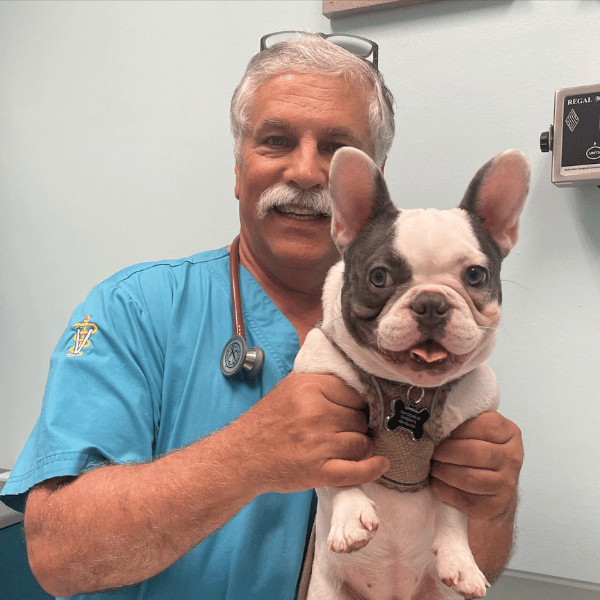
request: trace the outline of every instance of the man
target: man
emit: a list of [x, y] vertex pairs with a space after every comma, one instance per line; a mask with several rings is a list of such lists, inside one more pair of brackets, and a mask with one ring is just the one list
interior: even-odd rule
[[[44, 588], [59, 596], [90, 594], [85, 598], [294, 598], [313, 508], [312, 488], [324, 485], [355, 485], [376, 479], [389, 467], [386, 459], [372, 454], [362, 399], [334, 376], [289, 374], [303, 339], [321, 316], [320, 296], [325, 274], [339, 258], [330, 237], [325, 205], [329, 164], [334, 151], [344, 145], [359, 147], [383, 165], [394, 132], [391, 98], [378, 72], [365, 61], [315, 35], [303, 35], [294, 41], [265, 50], [254, 58], [232, 101], [232, 127], [236, 141], [236, 194], [240, 207], [241, 294], [248, 346], [261, 345], [265, 351], [265, 366], [257, 379], [225, 378], [217, 368], [222, 347], [231, 334], [231, 305], [226, 248], [185, 259], [130, 267], [97, 286], [77, 311], [53, 354], [42, 414], [4, 492], [6, 502], [25, 511], [25, 527], [30, 565]], [[492, 580], [501, 571], [510, 551], [522, 448], [518, 427], [499, 415], [488, 414], [463, 425], [437, 452], [432, 472], [435, 493], [468, 513], [470, 541], [480, 566]]]

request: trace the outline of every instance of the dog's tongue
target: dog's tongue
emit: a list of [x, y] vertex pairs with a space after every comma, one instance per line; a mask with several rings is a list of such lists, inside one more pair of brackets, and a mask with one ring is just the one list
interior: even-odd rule
[[439, 344], [433, 341], [429, 341], [415, 347], [411, 350], [411, 354], [428, 363], [434, 363], [446, 359], [448, 356], [448, 352]]

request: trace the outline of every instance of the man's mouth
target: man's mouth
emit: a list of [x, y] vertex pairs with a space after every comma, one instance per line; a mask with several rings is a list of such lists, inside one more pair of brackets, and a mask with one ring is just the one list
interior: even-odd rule
[[285, 205], [281, 206], [277, 206], [273, 207], [273, 210], [289, 218], [300, 220], [306, 220], [327, 219], [330, 215], [318, 212], [312, 208], [296, 205]]

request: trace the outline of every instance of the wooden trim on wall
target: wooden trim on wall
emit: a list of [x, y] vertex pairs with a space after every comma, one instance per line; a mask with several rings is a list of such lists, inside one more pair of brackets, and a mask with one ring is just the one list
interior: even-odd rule
[[322, 11], [323, 15], [330, 19], [345, 16], [373, 11], [402, 7], [444, 0], [322, 0]]

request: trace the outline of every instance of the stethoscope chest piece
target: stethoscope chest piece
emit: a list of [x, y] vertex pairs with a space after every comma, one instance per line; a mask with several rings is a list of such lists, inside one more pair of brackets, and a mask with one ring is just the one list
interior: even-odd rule
[[264, 363], [264, 351], [258, 346], [248, 349], [247, 345], [243, 337], [235, 334], [227, 343], [224, 348], [222, 353], [220, 362], [222, 371], [225, 376], [230, 377], [239, 373], [244, 367], [252, 378], [259, 373]]

